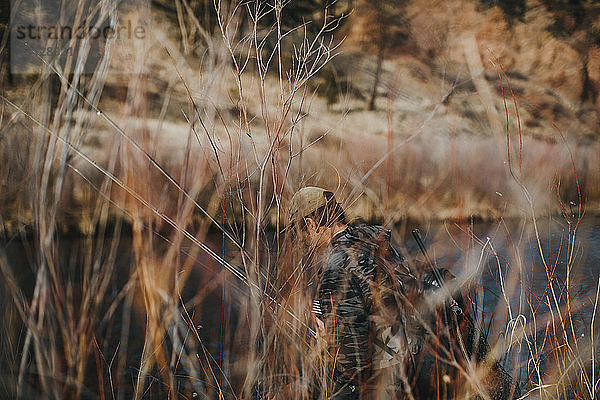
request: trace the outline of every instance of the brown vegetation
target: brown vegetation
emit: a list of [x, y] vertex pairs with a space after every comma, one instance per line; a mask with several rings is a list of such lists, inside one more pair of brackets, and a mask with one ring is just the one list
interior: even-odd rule
[[[528, 2], [520, 19], [477, 1], [396, 2], [406, 42], [382, 45], [382, 31], [371, 46], [364, 40], [375, 17], [342, 1], [327, 8], [323, 2], [269, 2], [177, 1], [153, 1], [151, 33], [137, 50], [135, 62], [125, 65], [120, 53], [108, 53], [92, 76], [79, 73], [77, 56], [66, 70], [46, 64], [39, 75], [9, 75], [3, 63], [0, 105], [0, 199], [2, 304], [8, 306], [0, 343], [0, 389], [18, 396], [127, 398], [193, 396], [248, 398], [257, 381], [275, 389], [283, 376], [293, 382], [282, 390], [307, 393], [299, 376], [318, 373], [319, 349], [308, 349], [304, 340], [310, 323], [309, 300], [282, 232], [288, 196], [306, 183], [333, 189], [352, 215], [391, 224], [412, 220], [456, 220], [459, 231], [444, 226], [465, 257], [458, 265], [461, 282], [471, 285], [483, 311], [483, 266], [489, 260], [498, 268], [498, 309], [477, 322], [490, 321], [492, 354], [522, 376], [525, 392], [542, 398], [567, 397], [595, 398], [597, 309], [582, 318], [591, 336], [580, 337], [574, 315], [580, 306], [578, 288], [570, 271], [576, 263], [577, 230], [584, 214], [600, 209], [600, 145], [598, 141], [598, 45], [594, 41], [560, 37], [547, 30], [557, 12], [541, 1]], [[560, 257], [543, 249], [540, 218], [561, 220]], [[537, 244], [545, 288], [537, 293], [524, 281], [535, 266], [523, 253], [526, 239]], [[493, 220], [507, 249], [504, 255], [489, 238], [472, 230], [474, 219]], [[29, 260], [15, 259], [7, 248], [18, 237], [27, 242]], [[487, 377], [484, 371], [462, 371], [470, 393], [477, 392], [477, 377]], [[66, 232], [82, 233], [81, 243], [69, 250], [63, 237]], [[305, 21], [284, 10], [311, 3]], [[575, 36], [585, 32], [565, 18], [568, 33]], [[506, 227], [509, 216], [519, 221], [516, 236]], [[204, 341], [218, 338], [219, 351], [204, 346]], [[215, 297], [223, 317], [215, 319]], [[136, 73], [120, 74], [126, 66]], [[133, 358], [136, 370], [126, 368]]]

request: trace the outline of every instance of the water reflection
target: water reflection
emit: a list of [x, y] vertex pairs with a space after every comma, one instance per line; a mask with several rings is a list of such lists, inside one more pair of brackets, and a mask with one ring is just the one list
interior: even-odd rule
[[[522, 383], [532, 379], [531, 346], [543, 352], [554, 344], [545, 342], [549, 325], [560, 320], [555, 313], [557, 308], [564, 311], [562, 322], [568, 326], [567, 335], [584, 348], [590, 342], [592, 316], [600, 271], [600, 216], [585, 217], [575, 233], [560, 218], [537, 221], [538, 236], [531, 221], [432, 223], [419, 226], [431, 256], [438, 266], [447, 268], [464, 281], [476, 317], [492, 342], [508, 350], [504, 362], [515, 367]], [[249, 289], [205, 253], [188, 244], [183, 244], [180, 261], [187, 259], [185, 267], [174, 265], [161, 273], [178, 277], [184, 268], [188, 274], [180, 292], [179, 309], [189, 329], [180, 336], [167, 331], [164, 348], [174, 348], [178, 341], [193, 343], [201, 367], [210, 369], [211, 379], [191, 378], [189, 368], [182, 364], [174, 368], [182, 379], [181, 392], [210, 391], [217, 381], [226, 391], [239, 390], [245, 371], [235, 364], [249, 353], [248, 331], [249, 315], [245, 303]], [[109, 237], [101, 247], [95, 239], [72, 237], [56, 238], [61, 279], [75, 290], [65, 290], [77, 313], [83, 289], [89, 277], [85, 265], [94, 265], [98, 268], [112, 267], [106, 292], [97, 306], [98, 318], [94, 325], [94, 334], [103, 357], [114, 357], [116, 361], [111, 379], [121, 386], [120, 396], [125, 399], [133, 390], [140, 368], [147, 323], [140, 288], [123, 289], [136, 277], [136, 260], [130, 235], [123, 234], [111, 251]], [[32, 299], [39, 259], [35, 241], [14, 239], [2, 243], [2, 251], [20, 289], [26, 299]], [[15, 375], [21, 358], [24, 336], [23, 324], [14, 323], [15, 318], [2, 335], [20, 345], [1, 351], [6, 376]], [[393, 237], [399, 248], [409, 259], [421, 257], [410, 232], [416, 225], [407, 223], [395, 227]], [[98, 396], [97, 360], [91, 355], [82, 398]], [[235, 262], [235, 247], [228, 244], [224, 250], [222, 235], [213, 231], [206, 242], [214, 250]], [[161, 254], [169, 249], [170, 243], [157, 239], [155, 246]], [[2, 295], [2, 307], [11, 307], [11, 294], [5, 289]], [[555, 361], [540, 356], [542, 371]], [[150, 379], [160, 380], [160, 371], [150, 370]], [[160, 397], [160, 390], [155, 387], [147, 395]], [[34, 387], [37, 378], [29, 376], [29, 380]], [[105, 390], [111, 390], [105, 375]], [[525, 337], [519, 337], [523, 327], [526, 332]], [[274, 248], [272, 241], [264, 247]], [[193, 387], [183, 387], [193, 381]]]

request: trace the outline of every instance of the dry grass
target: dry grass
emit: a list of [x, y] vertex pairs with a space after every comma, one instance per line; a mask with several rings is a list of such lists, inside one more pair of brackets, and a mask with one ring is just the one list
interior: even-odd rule
[[[74, 69], [68, 73], [47, 65], [44, 73], [2, 95], [2, 195], [0, 206], [5, 235], [0, 256], [4, 325], [0, 339], [0, 390], [8, 398], [247, 398], [260, 386], [274, 398], [307, 398], [309, 381], [327, 383], [328, 359], [311, 333], [310, 293], [305, 289], [313, 277], [303, 265], [305, 255], [283, 233], [286, 202], [295, 189], [310, 183], [333, 188], [352, 214], [393, 224], [433, 216], [458, 222], [445, 228], [438, 240], [456, 244], [463, 257], [452, 264], [461, 286], [469, 287], [477, 324], [489, 327], [490, 359], [480, 364], [451, 358], [452, 351], [444, 348], [439, 361], [456, 369], [455, 397], [488, 396], [490, 366], [496, 359], [520, 381], [522, 398], [597, 398], [597, 281], [581, 295], [577, 269], [580, 244], [577, 233], [585, 211], [584, 190], [595, 199], [597, 147], [582, 148], [562, 139], [547, 143], [521, 137], [515, 105], [505, 80], [507, 129], [490, 136], [444, 135], [444, 92], [421, 107], [388, 95], [381, 112], [371, 113], [353, 109], [352, 100], [342, 101], [337, 112], [325, 112], [326, 104], [309, 85], [339, 52], [338, 41], [332, 36], [337, 20], [310, 21], [322, 28], [313, 35], [303, 26], [284, 36], [278, 10], [261, 3], [215, 3], [216, 31], [208, 33], [183, 2], [177, 2], [181, 35], [197, 36], [204, 55], [200, 60], [172, 39], [167, 23], [155, 27], [135, 66], [137, 73], [121, 77], [101, 68], [92, 76], [82, 76]], [[545, 244], [542, 226], [551, 229], [561, 222], [560, 247]], [[534, 266], [531, 254], [542, 263], [543, 289], [528, 279]], [[470, 216], [494, 219], [489, 232], [476, 232]], [[72, 241], [60, 231], [75, 225], [82, 236]], [[434, 246], [433, 251], [438, 257], [456, 251]], [[106, 53], [107, 67], [119, 62], [115, 55]], [[550, 225], [539, 220], [562, 212]], [[119, 93], [105, 100], [101, 93], [113, 90]], [[538, 244], [536, 253], [525, 251], [530, 243]], [[505, 217], [519, 221], [515, 228]], [[489, 275], [498, 280], [490, 286]]]

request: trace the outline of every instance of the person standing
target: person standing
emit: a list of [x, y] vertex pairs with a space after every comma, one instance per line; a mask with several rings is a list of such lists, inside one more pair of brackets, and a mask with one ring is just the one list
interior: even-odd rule
[[418, 283], [402, 256], [391, 246], [391, 232], [380, 226], [363, 224], [355, 226], [347, 223], [344, 211], [331, 192], [318, 187], [305, 187], [293, 195], [290, 207], [290, 221], [295, 233], [307, 249], [324, 255], [313, 307], [321, 326], [320, 335], [324, 337], [327, 343], [328, 362], [331, 379], [323, 385], [327, 398], [344, 399], [371, 398], [378, 389], [379, 370], [383, 367], [394, 364], [410, 364], [410, 354], [418, 350], [421, 345], [422, 330], [416, 318], [405, 312], [404, 306], [418, 291]]
[[[316, 187], [305, 187], [296, 192], [290, 202], [289, 223], [297, 243], [301, 243], [307, 252], [314, 253], [313, 260], [318, 264], [317, 279], [312, 310], [317, 319], [319, 335], [326, 344], [326, 380], [319, 385], [321, 390], [315, 397], [335, 399], [408, 398], [422, 399], [437, 398], [453, 398], [470, 392], [476, 396], [484, 391], [491, 399], [504, 400], [515, 398], [519, 391], [513, 380], [497, 362], [487, 357], [489, 345], [469, 316], [453, 275], [446, 269], [432, 267], [420, 268], [418, 277], [391, 243], [391, 232], [381, 226], [365, 224], [354, 225], [347, 223], [344, 211], [332, 192]], [[471, 390], [463, 374], [469, 364], [484, 371], [475, 391]]]

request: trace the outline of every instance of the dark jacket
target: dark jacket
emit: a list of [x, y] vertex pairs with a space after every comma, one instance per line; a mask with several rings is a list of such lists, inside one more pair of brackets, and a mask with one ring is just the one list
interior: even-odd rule
[[359, 398], [360, 394], [369, 383], [374, 368], [375, 356], [384, 344], [377, 330], [388, 325], [394, 332], [405, 328], [406, 324], [402, 310], [403, 297], [415, 290], [418, 282], [407, 266], [403, 257], [390, 245], [390, 231], [379, 226], [361, 225], [350, 226], [333, 238], [322, 274], [314, 310], [321, 313], [321, 318], [325, 323], [331, 364], [334, 392], [347, 393], [336, 398]]
[[[426, 271], [417, 279], [403, 258], [390, 244], [391, 232], [379, 226], [359, 225], [351, 226], [336, 235], [330, 244], [313, 309], [325, 325], [332, 382], [328, 390], [329, 398], [344, 399], [360, 399], [373, 388], [380, 355], [386, 352], [395, 354], [407, 376], [413, 396], [420, 399], [436, 397], [440, 392], [459, 393], [464, 389], [458, 369], [452, 371], [439, 367], [440, 345], [454, 350], [456, 359], [473, 360], [477, 363], [483, 362], [488, 349], [484, 336], [480, 334], [466, 312], [460, 293], [456, 292], [439, 307], [429, 309], [427, 297], [441, 290], [443, 285], [435, 276], [441, 276], [444, 281], [455, 279], [448, 270]], [[513, 398], [516, 394], [510, 376], [497, 363], [492, 362], [489, 374], [485, 378], [492, 400]], [[391, 351], [381, 333], [385, 328], [401, 344]], [[442, 378], [447, 374], [452, 377], [453, 386], [440, 390], [445, 384]], [[395, 389], [401, 397], [406, 388], [400, 383]]]

